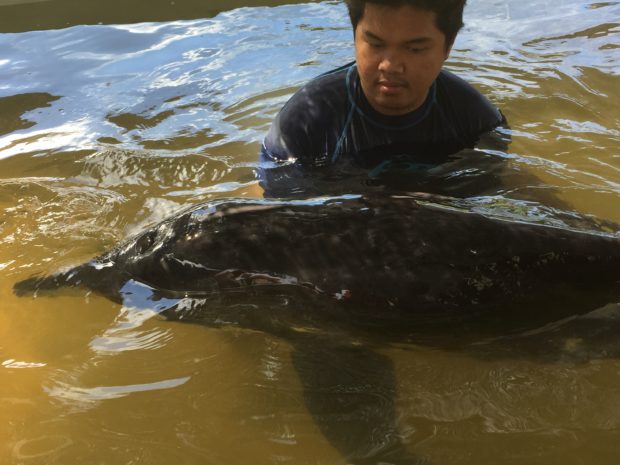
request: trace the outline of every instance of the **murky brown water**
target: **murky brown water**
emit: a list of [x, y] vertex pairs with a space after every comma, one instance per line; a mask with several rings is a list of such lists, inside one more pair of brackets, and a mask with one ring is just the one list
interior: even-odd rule
[[[299, 348], [268, 334], [231, 327], [219, 329], [163, 321], [79, 291], [34, 299], [14, 297], [11, 286], [20, 279], [88, 259], [136, 231], [192, 203], [218, 197], [261, 195], [253, 173], [262, 137], [275, 113], [297, 86], [314, 75], [347, 62], [352, 54], [345, 8], [339, 2], [281, 5], [270, 1], [208, 2], [108, 2], [55, 0], [32, 2], [0, 0], [0, 122], [0, 464], [8, 464], [301, 464], [345, 464], [374, 451], [385, 463], [480, 464], [616, 464], [620, 455], [620, 308], [613, 304], [584, 317], [560, 320], [524, 334], [476, 337], [462, 328], [412, 342], [372, 348], [363, 345]], [[620, 112], [618, 108], [620, 3], [579, 0], [470, 0], [465, 27], [448, 65], [483, 90], [507, 114], [513, 140], [507, 152], [496, 154], [505, 166], [496, 203], [505, 197], [559, 202], [576, 211], [620, 224]], [[307, 371], [317, 369], [326, 384], [309, 384]]]

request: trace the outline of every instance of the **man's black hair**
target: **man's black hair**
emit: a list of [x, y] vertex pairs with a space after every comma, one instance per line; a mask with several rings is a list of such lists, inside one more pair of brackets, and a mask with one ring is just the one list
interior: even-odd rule
[[463, 11], [465, 6], [466, 0], [345, 0], [349, 13], [354, 32], [364, 13], [366, 4], [371, 3], [396, 8], [407, 5], [417, 8], [435, 13], [436, 17], [436, 27], [446, 36], [446, 46], [449, 47], [453, 44], [458, 32], [463, 26]]

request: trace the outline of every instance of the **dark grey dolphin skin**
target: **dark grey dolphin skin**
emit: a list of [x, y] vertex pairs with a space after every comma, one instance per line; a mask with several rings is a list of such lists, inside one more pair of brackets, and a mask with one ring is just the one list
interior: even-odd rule
[[173, 217], [131, 239], [110, 252], [67, 271], [46, 277], [34, 277], [15, 284], [14, 291], [20, 295], [67, 286], [79, 286], [93, 290], [115, 301], [123, 301], [122, 289], [130, 281], [145, 284], [167, 298], [185, 296], [205, 296], [239, 290], [273, 289], [302, 291], [366, 309], [367, 316], [394, 316], [400, 322], [412, 315], [459, 313], [463, 314], [513, 302], [527, 302], [584, 292], [594, 305], [604, 305], [617, 296], [620, 277], [620, 241], [618, 237], [497, 219], [422, 200], [413, 195], [360, 197], [356, 196], [298, 201], [270, 201], [234, 199], [199, 205]]

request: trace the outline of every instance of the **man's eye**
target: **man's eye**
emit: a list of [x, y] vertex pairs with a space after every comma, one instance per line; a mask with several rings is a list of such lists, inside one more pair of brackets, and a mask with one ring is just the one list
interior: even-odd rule
[[380, 48], [384, 45], [382, 43], [376, 42], [368, 42], [371, 47], [374, 48]]

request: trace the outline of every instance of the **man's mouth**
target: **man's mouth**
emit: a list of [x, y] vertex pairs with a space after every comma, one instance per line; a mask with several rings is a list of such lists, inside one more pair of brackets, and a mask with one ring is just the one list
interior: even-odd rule
[[406, 87], [406, 84], [398, 81], [384, 80], [380, 80], [377, 83], [380, 91], [386, 93], [397, 93], [402, 89]]

